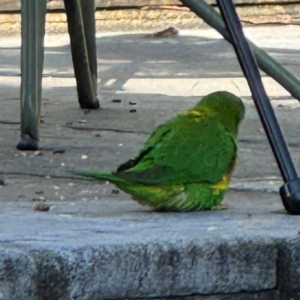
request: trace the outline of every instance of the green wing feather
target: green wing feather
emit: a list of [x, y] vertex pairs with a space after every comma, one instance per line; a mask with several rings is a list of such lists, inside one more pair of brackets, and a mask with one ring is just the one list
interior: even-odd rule
[[135, 159], [128, 162], [120, 166], [118, 170], [113, 175], [128, 181], [145, 184], [183, 184], [200, 182], [215, 183], [221, 181], [223, 176], [230, 171], [232, 164], [236, 157], [236, 147], [233, 135], [215, 118], [214, 114], [205, 113], [197, 114], [187, 111], [166, 123], [158, 127], [149, 138]]

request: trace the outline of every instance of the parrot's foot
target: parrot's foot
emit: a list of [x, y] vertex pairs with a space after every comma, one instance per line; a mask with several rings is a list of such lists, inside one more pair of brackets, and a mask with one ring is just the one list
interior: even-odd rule
[[96, 101], [89, 101], [86, 99], [79, 99], [79, 103], [81, 108], [84, 109], [98, 109], [100, 106], [100, 102], [97, 98]]
[[16, 147], [18, 150], [25, 151], [34, 151], [38, 150], [38, 141], [28, 138], [22, 138], [18, 143]]
[[220, 204], [212, 207], [211, 210], [215, 211], [216, 210], [227, 210], [228, 208], [228, 204], [222, 203], [224, 204]]

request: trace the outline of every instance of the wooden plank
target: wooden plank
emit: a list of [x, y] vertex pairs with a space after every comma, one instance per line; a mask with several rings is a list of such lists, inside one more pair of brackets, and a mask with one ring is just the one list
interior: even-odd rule
[[[156, 6], [172, 6], [183, 5], [179, 0], [95, 0], [97, 8], [130, 7]], [[265, 4], [269, 4], [276, 3], [277, 5], [290, 3], [294, 3], [296, 2], [300, 4], [300, 0], [297, 1], [293, 0], [234, 0], [234, 3], [239, 4]], [[19, 12], [21, 7], [21, 0], [0, 0], [0, 12], [10, 12], [15, 11]], [[48, 9], [51, 10], [64, 9], [63, 0], [48, 0]], [[206, 0], [207, 3], [212, 4], [216, 4], [216, 0]]]

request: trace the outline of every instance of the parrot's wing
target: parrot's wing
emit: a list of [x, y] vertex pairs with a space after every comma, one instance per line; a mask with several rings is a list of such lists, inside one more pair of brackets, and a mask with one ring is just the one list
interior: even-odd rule
[[128, 171], [132, 168], [137, 166], [143, 159], [146, 155], [155, 149], [159, 144], [163, 143], [166, 138], [168, 134], [169, 136], [176, 127], [176, 122], [173, 122], [178, 118], [174, 118], [163, 124], [157, 127], [155, 131], [153, 131], [138, 153], [134, 159], [131, 159], [119, 166], [117, 170], [117, 173], [124, 171]]
[[158, 127], [151, 135], [135, 159], [129, 161], [121, 166], [114, 175], [126, 180], [137, 183], [152, 184], [189, 183], [201, 182], [214, 183], [218, 182], [233, 168], [236, 157], [236, 150], [235, 137], [225, 128], [221, 125], [215, 117], [204, 113], [202, 115], [185, 113], [180, 115], [166, 123]]

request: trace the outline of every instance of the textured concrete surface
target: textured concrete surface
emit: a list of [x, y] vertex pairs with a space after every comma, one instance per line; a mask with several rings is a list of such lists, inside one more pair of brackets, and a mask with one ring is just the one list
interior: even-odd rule
[[[40, 300], [156, 298], [244, 300], [253, 299], [297, 299], [300, 288], [300, 234], [299, 217], [286, 215], [277, 192], [282, 183], [280, 175], [232, 49], [213, 30], [182, 31], [178, 37], [168, 39], [150, 38], [142, 34], [98, 34], [99, 91], [102, 109], [95, 111], [81, 111], [78, 106], [67, 35], [47, 37], [45, 62], [40, 151], [23, 153], [14, 149], [19, 137], [19, 43], [19, 39], [13, 38], [0, 39], [0, 183], [0, 239], [0, 299], [27, 299]], [[202, 96], [219, 89], [228, 90], [243, 97], [247, 112], [240, 131], [239, 142], [239, 161], [233, 177], [231, 188], [224, 199], [230, 208], [223, 211], [191, 213], [155, 213], [131, 200], [129, 196], [117, 190], [113, 185], [75, 177], [68, 171], [75, 168], [82, 169], [114, 170], [119, 164], [132, 157], [154, 128], [178, 112], [194, 105]], [[247, 28], [246, 33], [257, 45], [262, 46], [298, 77], [300, 73], [298, 65], [300, 40], [297, 27], [263, 27]], [[273, 81], [264, 77], [265, 85], [284, 133], [297, 169], [299, 170], [299, 103]], [[49, 206], [49, 211], [34, 211], [38, 202]]]

